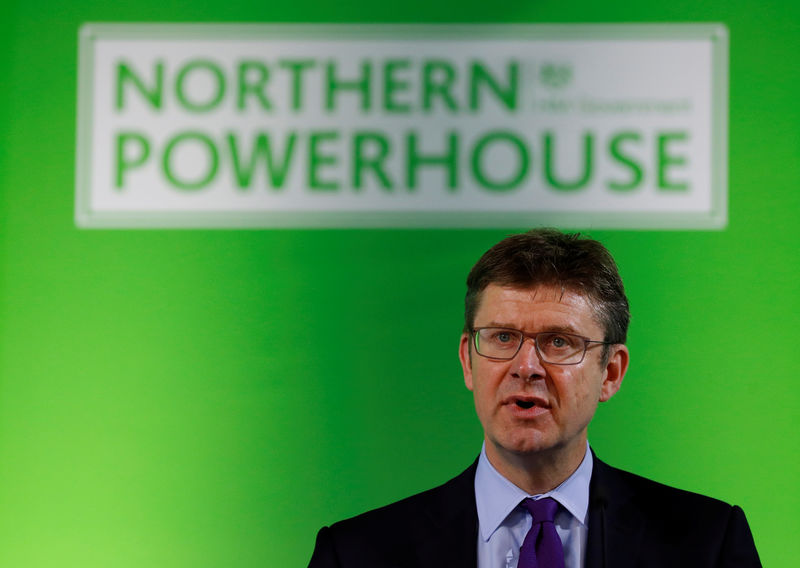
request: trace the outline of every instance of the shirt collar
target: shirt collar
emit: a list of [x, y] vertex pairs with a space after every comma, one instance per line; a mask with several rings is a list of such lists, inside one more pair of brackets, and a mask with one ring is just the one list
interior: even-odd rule
[[535, 498], [552, 497], [582, 524], [586, 526], [589, 497], [589, 487], [593, 466], [592, 455], [587, 444], [585, 455], [580, 465], [564, 482], [554, 489], [546, 493], [538, 495], [529, 495], [500, 474], [487, 459], [484, 443], [481, 450], [475, 478], [475, 492], [480, 531], [483, 540], [487, 541], [522, 500], [527, 497]]

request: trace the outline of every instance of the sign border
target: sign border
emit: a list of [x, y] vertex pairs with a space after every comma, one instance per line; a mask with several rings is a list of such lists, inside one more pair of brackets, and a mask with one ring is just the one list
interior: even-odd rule
[[[80, 228], [161, 229], [265, 229], [384, 228], [388, 229], [455, 228], [506, 228], [551, 225], [574, 229], [724, 229], [728, 222], [728, 115], [729, 41], [728, 28], [722, 23], [538, 24], [345, 24], [176, 23], [85, 23], [79, 28], [77, 113], [76, 122], [75, 224]], [[240, 39], [324, 37], [325, 36], [350, 39], [441, 38], [506, 38], [549, 40], [618, 40], [622, 39], [687, 40], [711, 40], [711, 210], [701, 213], [616, 212], [612, 213], [561, 212], [481, 212], [467, 211], [427, 212], [357, 211], [339, 212], [316, 211], [296, 212], [157, 212], [150, 211], [96, 212], [90, 208], [90, 181], [93, 120], [94, 43], [101, 39], [184, 39], [233, 38]]]

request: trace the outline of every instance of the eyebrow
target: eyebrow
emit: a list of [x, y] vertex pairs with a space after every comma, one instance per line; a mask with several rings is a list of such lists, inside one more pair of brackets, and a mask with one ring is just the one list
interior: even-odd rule
[[[581, 335], [581, 332], [568, 323], [567, 325], [554, 325], [548, 326], [536, 332], [524, 332], [527, 333], [552, 332], [558, 332], [569, 333], [577, 335]], [[475, 326], [478, 327], [497, 327], [517, 330], [519, 331], [523, 331], [513, 325], [492, 321], [490, 323], [484, 326]]]

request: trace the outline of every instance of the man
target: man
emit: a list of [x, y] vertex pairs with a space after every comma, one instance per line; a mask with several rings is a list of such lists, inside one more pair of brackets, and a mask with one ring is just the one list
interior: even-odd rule
[[465, 384], [473, 392], [476, 410], [484, 431], [484, 444], [478, 460], [459, 476], [437, 488], [320, 530], [310, 568], [401, 567], [518, 568], [733, 567], [761, 566], [743, 510], [714, 499], [668, 487], [610, 467], [593, 455], [587, 443], [587, 429], [599, 402], [607, 401], [619, 390], [630, 360], [625, 341], [630, 315], [623, 285], [612, 257], [599, 242], [546, 228], [506, 238], [483, 255], [468, 276], [464, 327], [459, 350]]

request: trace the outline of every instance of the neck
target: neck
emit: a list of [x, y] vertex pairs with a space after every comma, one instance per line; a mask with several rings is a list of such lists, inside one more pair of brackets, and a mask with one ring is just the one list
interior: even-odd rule
[[503, 476], [528, 494], [533, 495], [545, 493], [556, 488], [575, 472], [580, 465], [587, 451], [585, 442], [578, 447], [568, 449], [558, 448], [522, 454], [509, 452], [502, 448], [497, 447], [487, 440], [486, 445], [486, 454], [492, 466]]

